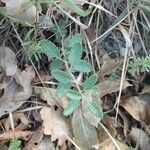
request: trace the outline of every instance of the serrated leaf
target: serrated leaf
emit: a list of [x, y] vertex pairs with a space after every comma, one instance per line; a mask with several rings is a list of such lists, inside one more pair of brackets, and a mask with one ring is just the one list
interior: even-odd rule
[[57, 89], [58, 91], [58, 95], [61, 96], [65, 96], [65, 91], [71, 88], [71, 82], [63, 83], [60, 82], [58, 85]]
[[84, 90], [88, 90], [93, 88], [94, 87], [96, 83], [98, 78], [96, 74], [91, 75], [88, 79], [87, 78], [83, 84]]
[[81, 99], [81, 94], [79, 92], [72, 90], [67, 90], [66, 92], [66, 96], [70, 99], [75, 99], [76, 100]]
[[50, 65], [50, 69], [51, 71], [55, 70], [60, 69], [60, 67], [62, 63], [62, 61], [58, 59], [53, 59]]
[[82, 43], [82, 35], [80, 33], [76, 33], [76, 34], [70, 37], [69, 40], [69, 45], [67, 46], [71, 47], [75, 47], [73, 46], [76, 45], [78, 43]]
[[60, 54], [60, 50], [54, 45], [55, 44], [50, 41], [44, 40], [42, 40], [40, 44], [40, 45], [43, 50], [43, 52], [48, 56], [46, 57], [53, 58], [59, 58]]
[[60, 70], [55, 70], [51, 72], [52, 76], [53, 77], [60, 82], [65, 83], [67, 83], [71, 81], [71, 77], [69, 76], [67, 72]]
[[89, 110], [97, 117], [102, 119], [103, 117], [103, 112], [101, 107], [94, 101], [93, 101], [89, 103]]
[[70, 101], [68, 105], [64, 110], [63, 114], [65, 115], [63, 116], [67, 116], [73, 113], [76, 108], [80, 105], [80, 99], [70, 99]]
[[78, 43], [74, 45], [69, 53], [69, 63], [73, 65], [79, 63], [81, 58], [82, 53], [83, 51], [82, 52], [82, 47], [81, 43]]
[[89, 123], [94, 126], [97, 127], [98, 127], [98, 124], [102, 118], [96, 116], [89, 108], [89, 107], [93, 101], [94, 100], [97, 104], [97, 105], [101, 106], [101, 101], [99, 92], [97, 93], [95, 89], [91, 90], [88, 90], [83, 93], [82, 100], [82, 111], [85, 118], [88, 122]]
[[83, 60], [82, 60], [77, 64], [76, 64], [73, 66], [75, 70], [79, 72], [88, 73], [92, 71], [93, 69], [91, 65], [92, 64], [90, 64], [87, 62]]
[[75, 110], [73, 114], [72, 123], [73, 132], [76, 144], [78, 145], [81, 150], [91, 150], [93, 145], [97, 145], [98, 143], [97, 133], [95, 127], [89, 124], [84, 117], [82, 112], [81, 108], [79, 108]]

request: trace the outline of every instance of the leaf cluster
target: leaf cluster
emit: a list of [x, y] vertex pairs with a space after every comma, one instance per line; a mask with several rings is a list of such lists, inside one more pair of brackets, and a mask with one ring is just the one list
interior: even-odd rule
[[[50, 67], [50, 72], [53, 78], [58, 81], [58, 85], [57, 88], [59, 96], [65, 96], [69, 99], [69, 103], [67, 107], [64, 110], [63, 115], [67, 116], [73, 113], [80, 105], [85, 91], [90, 90], [94, 88], [97, 81], [97, 74], [93, 73], [93, 68], [91, 64], [86, 60], [86, 54], [84, 58], [83, 52], [84, 53], [86, 53], [82, 40], [82, 34], [78, 33], [74, 35], [65, 39], [64, 48], [60, 48], [55, 45], [51, 41], [45, 40], [40, 41], [40, 46], [45, 55], [51, 60]], [[89, 104], [89, 109], [94, 115], [99, 116], [99, 113], [100, 115], [102, 110], [101, 110], [100, 106], [96, 105], [96, 102], [92, 102], [95, 100], [91, 100], [93, 101]], [[80, 74], [78, 73], [82, 73], [86, 76], [82, 83], [78, 83], [76, 80], [75, 74]], [[64, 67], [61, 66], [66, 66], [64, 70]]]
[[147, 56], [144, 58], [145, 57], [139, 58], [134, 62], [130, 62], [128, 68], [128, 72], [132, 75], [134, 76], [135, 75], [137, 71], [145, 72], [149, 72], [150, 70], [150, 56], [149, 55]]

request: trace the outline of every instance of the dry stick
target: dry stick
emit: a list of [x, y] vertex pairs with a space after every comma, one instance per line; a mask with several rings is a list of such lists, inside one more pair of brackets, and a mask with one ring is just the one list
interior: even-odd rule
[[124, 16], [126, 17], [123, 17], [120, 21], [110, 28], [105, 32], [101, 35], [91, 42], [92, 43], [93, 43], [98, 40], [102, 37], [108, 33], [112, 30], [124, 20], [128, 15], [128, 14]]
[[15, 127], [14, 125], [14, 122], [12, 112], [10, 112], [9, 115], [10, 122], [12, 130], [13, 132]]
[[63, 132], [64, 134], [71, 143], [79, 150], [81, 150], [79, 146], [68, 136], [65, 132]]
[[118, 150], [122, 150], [121, 149], [114, 138], [112, 136], [108, 131], [105, 126], [101, 123], [99, 121], [99, 123], [106, 132], [114, 144]]
[[[93, 53], [91, 45], [88, 37], [87, 36], [85, 31], [83, 29], [83, 32], [85, 36], [86, 42], [87, 40], [87, 45], [88, 45], [91, 57], [92, 66], [94, 67]], [[94, 74], [95, 72], [95, 67], [94, 69]]]
[[44, 107], [45, 106], [34, 106], [36, 107], [28, 108], [16, 111], [17, 112], [27, 112], [28, 111], [40, 109]]
[[[143, 41], [139, 30], [139, 27], [138, 27], [136, 19], [137, 17], [133, 17], [133, 18], [135, 22], [135, 26], [137, 30], [139, 38], [140, 38], [141, 44], [144, 50], [146, 55], [148, 55], [148, 54]], [[137, 12], [136, 11], [136, 16], [137, 16]]]
[[126, 43], [126, 48], [124, 61], [122, 70], [121, 79], [119, 93], [117, 100], [115, 105], [117, 105], [116, 112], [117, 110], [115, 120], [117, 123], [117, 118], [119, 109], [119, 105], [122, 91], [124, 79], [125, 79], [125, 73], [127, 61], [128, 51], [132, 44], [130, 40], [130, 38], [125, 29], [120, 25], [119, 26], [120, 30], [122, 33], [125, 39]]

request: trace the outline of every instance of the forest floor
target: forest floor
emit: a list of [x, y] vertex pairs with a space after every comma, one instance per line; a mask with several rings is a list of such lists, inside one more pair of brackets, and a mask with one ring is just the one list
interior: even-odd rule
[[150, 150], [150, 63], [150, 0], [0, 0], [0, 150], [95, 150], [125, 150], [129, 149], [142, 150]]

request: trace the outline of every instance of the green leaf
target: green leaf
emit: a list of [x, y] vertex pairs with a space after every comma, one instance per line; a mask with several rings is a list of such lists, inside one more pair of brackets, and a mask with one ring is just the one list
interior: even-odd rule
[[94, 87], [96, 83], [98, 78], [96, 74], [91, 75], [88, 79], [87, 78], [83, 84], [84, 90], [88, 90], [93, 88]]
[[72, 90], [67, 90], [66, 92], [66, 96], [70, 99], [75, 99], [76, 100], [81, 99], [81, 94], [79, 92]]
[[12, 139], [10, 142], [8, 150], [21, 150], [21, 141], [18, 139]]
[[82, 60], [77, 64], [76, 64], [73, 66], [75, 70], [79, 72], [88, 73], [92, 71], [93, 69], [91, 65], [92, 64], [90, 64], [87, 62], [83, 60]]
[[94, 101], [93, 101], [89, 103], [89, 109], [95, 116], [99, 118], [103, 118], [103, 112], [101, 107]]
[[60, 69], [62, 62], [61, 60], [57, 59], [53, 59], [50, 65], [50, 69], [51, 71], [55, 70]]
[[67, 72], [60, 70], [55, 70], [51, 72], [52, 76], [53, 77], [60, 82], [65, 83], [67, 83], [71, 81], [71, 77], [69, 76]]
[[80, 148], [82, 150], [91, 150], [93, 145], [97, 145], [98, 144], [97, 133], [96, 128], [87, 121], [83, 115], [82, 109], [78, 108], [74, 111], [72, 119], [72, 125], [74, 138], [76, 143]]
[[58, 85], [57, 89], [58, 91], [58, 95], [60, 96], [64, 96], [65, 95], [65, 91], [71, 88], [71, 82], [65, 83], [61, 83], [61, 81]]
[[82, 55], [83, 50], [82, 52], [82, 47], [81, 43], [78, 43], [74, 45], [71, 50], [69, 54], [69, 60], [70, 64], [74, 65], [75, 64], [79, 63], [80, 61], [80, 59]]
[[59, 58], [60, 54], [60, 50], [54, 45], [55, 44], [51, 42], [46, 40], [42, 40], [40, 44], [40, 45], [43, 50], [43, 52], [48, 56], [46, 57], [52, 58], [56, 58], [54, 57]]
[[91, 9], [89, 9], [85, 11], [80, 8], [75, 2], [74, 0], [63, 0], [61, 6], [65, 8], [69, 8], [70, 10], [71, 11], [76, 13], [79, 14], [79, 15], [84, 17], [89, 15], [91, 13]]
[[69, 47], [74, 47], [74, 45], [76, 45], [78, 43], [82, 43], [82, 35], [80, 33], [76, 33], [76, 34], [70, 37], [69, 40]]
[[68, 105], [64, 110], [63, 114], [65, 115], [63, 116], [67, 116], [73, 113], [76, 108], [79, 107], [80, 103], [80, 99], [70, 99], [70, 101]]

